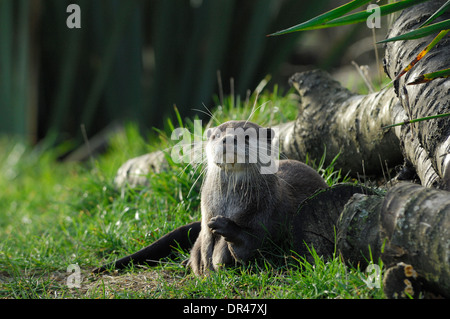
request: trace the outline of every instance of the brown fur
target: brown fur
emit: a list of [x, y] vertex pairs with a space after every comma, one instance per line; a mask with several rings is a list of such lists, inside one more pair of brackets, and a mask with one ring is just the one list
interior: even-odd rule
[[[298, 161], [290, 160], [279, 160], [277, 173], [272, 174], [261, 174], [260, 169], [262, 165], [259, 159], [257, 163], [249, 163], [248, 156], [245, 163], [238, 163], [237, 159], [242, 159], [243, 152], [234, 147], [234, 162], [224, 163], [229, 158], [224, 155], [222, 161], [217, 161], [218, 154], [232, 143], [233, 139], [226, 133], [226, 128], [252, 128], [258, 131], [258, 137], [265, 132], [269, 141], [273, 138], [273, 130], [265, 129], [254, 123], [243, 121], [230, 121], [208, 131], [208, 139], [206, 147], [207, 159], [207, 166], [201, 192], [201, 208], [202, 216], [200, 233], [191, 251], [191, 256], [188, 263], [196, 275], [205, 274], [223, 265], [230, 265], [240, 262], [245, 262], [252, 258], [257, 250], [264, 246], [268, 238], [276, 243], [286, 239], [288, 235], [289, 224], [300, 203], [319, 189], [327, 188], [328, 186], [318, 173], [308, 166]], [[247, 155], [256, 150], [260, 144], [254, 144], [250, 138], [249, 144], [246, 143], [245, 150]]]

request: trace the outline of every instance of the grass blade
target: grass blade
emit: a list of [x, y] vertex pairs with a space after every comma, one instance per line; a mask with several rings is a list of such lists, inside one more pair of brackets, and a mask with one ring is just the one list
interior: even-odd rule
[[407, 85], [414, 85], [428, 82], [433, 80], [437, 78], [448, 78], [450, 75], [450, 68], [448, 69], [446, 69], [421, 75], [415, 79], [414, 80], [414, 81], [408, 83]]
[[[308, 30], [328, 28], [333, 27], [345, 25], [354, 24], [366, 21], [369, 16], [373, 14], [372, 12], [368, 12], [365, 10], [356, 13], [337, 18], [330, 21], [325, 24], [320, 25], [313, 27], [308, 28]], [[396, 12], [417, 4], [429, 0], [405, 0], [397, 2], [380, 6], [380, 15], [382, 16]]]
[[446, 117], [450, 116], [450, 113], [444, 113], [442, 114], [434, 115], [426, 117], [415, 119], [409, 120], [402, 122], [386, 126], [382, 127], [382, 129], [387, 129], [393, 127], [402, 125], [407, 124], [409, 124], [417, 122], [424, 121], [437, 118]]
[[29, 78], [29, 50], [30, 46], [29, 29], [29, 24], [30, 2], [22, 0], [18, 2], [18, 24], [16, 50], [14, 59], [16, 60], [15, 68], [13, 71], [13, 92], [12, 103], [14, 107], [14, 125], [15, 133], [26, 136], [29, 128], [27, 124], [28, 121], [27, 116], [29, 104], [29, 96], [28, 92]]
[[254, 11], [254, 15], [249, 19], [249, 23], [246, 31], [248, 35], [247, 36], [248, 41], [246, 41], [243, 50], [245, 53], [242, 57], [242, 67], [238, 79], [239, 79], [238, 92], [244, 92], [248, 87], [249, 83], [251, 83], [251, 78], [255, 72], [262, 58], [263, 54], [265, 41], [267, 41], [264, 36], [268, 29], [271, 21], [270, 16], [270, 12], [273, 10], [267, 10], [267, 8], [274, 7], [274, 2], [265, 0], [266, 1], [260, 1], [260, 5], [255, 6]]
[[116, 56], [117, 50], [123, 35], [124, 30], [129, 22], [135, 2], [122, 2], [123, 4], [116, 13], [116, 19], [109, 39], [105, 47], [100, 68], [96, 75], [87, 99], [82, 116], [81, 123], [90, 128], [93, 122], [95, 113], [98, 107], [98, 102], [100, 99], [111, 71], [114, 60]]
[[450, 7], [450, 0], [448, 0], [445, 4], [440, 7], [435, 13], [422, 24], [419, 28], [421, 28], [427, 25], [433, 21], [438, 17], [448, 10]]
[[340, 17], [346, 13], [351, 11], [371, 1], [369, 0], [355, 0], [336, 8], [302, 23], [289, 28], [269, 35], [270, 36], [275, 36], [293, 32], [300, 31], [308, 30], [312, 27], [316, 27], [325, 23], [332, 20]]
[[443, 30], [433, 39], [431, 43], [426, 46], [416, 57], [412, 62], [408, 64], [408, 66], [403, 69], [396, 77], [396, 81], [397, 80], [407, 72], [418, 62], [439, 42], [450, 30], [450, 29], [448, 30]]
[[11, 132], [14, 126], [12, 121], [14, 109], [12, 102], [12, 80], [11, 82], [13, 71], [12, 67], [13, 65], [13, 57], [14, 53], [13, 46], [14, 41], [13, 40], [14, 29], [13, 16], [14, 13], [12, 0], [0, 1], [0, 40], [0, 89], [0, 128], [2, 132]]
[[439, 32], [446, 29], [450, 29], [450, 19], [448, 19], [443, 21], [421, 28], [420, 28], [410, 32], [394, 37], [377, 42], [378, 43], [384, 43], [393, 41], [406, 40], [416, 39], [421, 38], [433, 33], [438, 32]]

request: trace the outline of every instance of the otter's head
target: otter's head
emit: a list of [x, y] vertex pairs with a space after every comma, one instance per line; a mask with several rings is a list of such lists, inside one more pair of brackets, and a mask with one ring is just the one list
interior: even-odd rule
[[207, 138], [206, 151], [208, 166], [216, 166], [226, 171], [235, 172], [244, 171], [250, 168], [257, 168], [261, 170], [261, 168], [273, 166], [275, 159], [275, 152], [272, 151], [272, 141], [275, 136], [274, 130], [270, 128], [265, 128], [253, 123], [246, 121], [230, 121], [224, 123], [217, 127], [208, 129], [206, 133]]

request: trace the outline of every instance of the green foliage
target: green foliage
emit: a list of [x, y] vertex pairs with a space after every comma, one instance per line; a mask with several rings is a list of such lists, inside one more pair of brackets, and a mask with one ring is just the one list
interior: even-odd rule
[[450, 19], [448, 19], [428, 26], [424, 26], [417, 29], [401, 35], [384, 40], [378, 42], [381, 43], [404, 40], [408, 40], [421, 38], [429, 35], [432, 34], [438, 33], [442, 31], [447, 31], [449, 30], [445, 30], [450, 28]]
[[[307, 21], [287, 29], [271, 34], [273, 36], [280, 35], [293, 32], [320, 29], [340, 26], [358, 23], [365, 22], [372, 12], [366, 10], [352, 14], [346, 15], [345, 14], [370, 2], [370, 0], [355, 0], [318, 16]], [[380, 15], [387, 15], [428, 0], [404, 0], [384, 5], [379, 7], [380, 11]]]
[[[27, 102], [30, 97], [30, 92], [22, 89], [27, 87], [28, 81], [32, 76], [29, 67], [30, 54], [29, 53], [30, 40], [29, 31], [30, 25], [28, 17], [30, 10], [30, 2], [25, 0], [16, 1], [4, 0], [0, 2], [0, 112], [0, 129], [23, 136], [28, 134], [27, 119]], [[14, 19], [14, 6], [17, 12], [16, 19]]]
[[[370, 1], [364, 0], [355, 0], [320, 15], [305, 22], [282, 31], [277, 32], [271, 35], [279, 35], [292, 32], [303, 31], [325, 28], [333, 27], [363, 22], [373, 13], [371, 12], [363, 11], [345, 16], [345, 14], [354, 9], [362, 6]], [[403, 40], [408, 40], [421, 38], [437, 32], [439, 34], [431, 44], [426, 48], [430, 49], [446, 35], [450, 26], [450, 20], [446, 20], [433, 24], [429, 25], [432, 21], [445, 12], [450, 8], [450, 0], [443, 5], [439, 9], [417, 29], [401, 35], [380, 41], [380, 43]], [[379, 7], [380, 15], [385, 15], [404, 10], [404, 9], [422, 2], [430, 0], [404, 0], [398, 2], [385, 5]], [[420, 56], [426, 55], [427, 51]]]
[[450, 68], [442, 70], [423, 74], [421, 75], [416, 78], [411, 82], [407, 84], [409, 85], [413, 85], [417, 84], [424, 83], [431, 81], [437, 78], [446, 78], [450, 77]]
[[450, 0], [446, 0], [448, 1], [444, 4], [423, 23], [420, 27], [421, 28], [429, 24], [433, 21], [438, 17], [450, 9]]
[[[285, 265], [274, 265], [267, 261], [253, 262], [245, 266], [241, 266], [231, 269], [220, 269], [206, 278], [200, 278], [189, 275], [184, 279], [182, 285], [173, 285], [170, 280], [159, 280], [158, 290], [154, 291], [154, 297], [201, 298], [211, 298], [228, 299], [239, 298], [262, 299], [328, 299], [383, 298], [383, 291], [378, 288], [371, 289], [366, 286], [367, 275], [357, 269], [348, 267], [337, 257], [325, 261], [322, 257], [318, 256], [314, 249], [311, 249], [311, 254], [314, 260], [313, 264], [307, 261], [304, 257], [294, 256], [286, 256]], [[180, 274], [181, 269], [173, 274], [174, 278]]]
[[[80, 126], [84, 125], [90, 137], [113, 121], [134, 121], [144, 130], [150, 130], [154, 126], [161, 128], [161, 124], [171, 112], [173, 105], [177, 105], [183, 117], [189, 115], [192, 109], [211, 104], [212, 93], [217, 92], [217, 71], [221, 72], [223, 79], [237, 78], [233, 89], [237, 95], [245, 95], [246, 90], [254, 88], [260, 79], [268, 74], [277, 73], [280, 66], [294, 50], [299, 36], [281, 39], [267, 39], [264, 35], [273, 29], [320, 11], [329, 0], [318, 0], [305, 6], [303, 1], [291, 0], [281, 2], [269, 0], [258, 1], [218, 0], [189, 1], [185, 0], [158, 0], [154, 1], [122, 0], [95, 1], [85, 0], [50, 0], [42, 1], [20, 0], [1, 0], [0, 5], [0, 123], [0, 132], [22, 136], [33, 142], [53, 132], [59, 136], [59, 141], [67, 139], [82, 141]], [[81, 29], [70, 29], [66, 26], [67, 6], [72, 3], [79, 4], [81, 11]]]
[[347, 173], [346, 175], [342, 176], [342, 169], [336, 170], [335, 165], [340, 153], [336, 155], [330, 163], [326, 167], [325, 165], [326, 151], [326, 147], [324, 153], [322, 156], [317, 166], [314, 160], [311, 161], [308, 156], [304, 162], [311, 166], [317, 170], [325, 180], [329, 186], [334, 185], [338, 183], [345, 183], [350, 181], [350, 178]]
[[365, 4], [371, 1], [369, 0], [354, 0], [346, 4], [329, 11], [311, 19], [305, 22], [284, 30], [275, 33], [270, 35], [275, 36], [298, 31], [311, 30], [316, 28], [323, 27], [327, 23]]
[[[322, 26], [317, 26], [314, 28], [326, 28], [344, 25], [357, 23], [364, 22], [373, 14], [373, 10], [368, 11], [367, 9], [363, 11], [341, 17], [336, 18]], [[394, 13], [414, 5], [429, 0], [406, 0], [394, 2], [379, 6], [380, 14], [382, 16]]]

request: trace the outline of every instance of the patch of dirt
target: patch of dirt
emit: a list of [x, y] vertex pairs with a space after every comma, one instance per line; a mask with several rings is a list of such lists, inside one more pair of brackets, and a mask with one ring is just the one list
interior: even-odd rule
[[[7, 273], [0, 273], [0, 285], [14, 286], [14, 288], [4, 289], [5, 295], [0, 298], [15, 298], [12, 294], [13, 289], [22, 296], [27, 296], [20, 291], [27, 287], [27, 283], [31, 283], [35, 287], [39, 286], [39, 292], [36, 293], [44, 298], [54, 298], [58, 299], [63, 298], [75, 299], [80, 298], [98, 298], [102, 299], [115, 298], [130, 298], [144, 296], [149, 296], [157, 298], [162, 283], [177, 286], [183, 281], [184, 276], [176, 271], [172, 271], [161, 269], [157, 270], [145, 267], [134, 272], [116, 272], [112, 274], [93, 274], [88, 270], [82, 270], [77, 282], [69, 280], [73, 274], [62, 271], [21, 273], [19, 278], [13, 278]], [[30, 295], [30, 297], [35, 298], [36, 294]], [[71, 283], [74, 287], [69, 287]]]
[[[156, 295], [162, 281], [163, 282], [171, 284], [177, 284], [178, 280], [172, 271], [156, 270], [146, 270], [137, 272], [119, 272], [121, 273], [95, 275], [91, 273], [82, 273], [81, 280], [79, 288], [68, 288], [73, 296], [73, 298], [109, 298], [145, 295], [145, 294]], [[64, 274], [65, 278], [62, 280], [67, 281], [67, 274]]]

